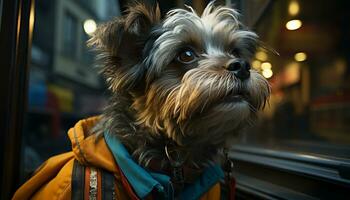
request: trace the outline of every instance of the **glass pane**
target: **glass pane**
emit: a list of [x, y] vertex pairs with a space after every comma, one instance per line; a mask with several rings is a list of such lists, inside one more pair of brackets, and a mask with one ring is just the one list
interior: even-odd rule
[[63, 17], [63, 27], [62, 31], [63, 39], [63, 44], [62, 53], [66, 55], [64, 56], [75, 58], [77, 55], [77, 43], [75, 42], [77, 37], [78, 25], [78, 21], [76, 17], [69, 11], [65, 11]]
[[[85, 45], [94, 29], [94, 24], [109, 20], [113, 17], [120, 15], [119, 1], [113, 0], [85, 1], [71, 0], [60, 0], [54, 1], [36, 0], [35, 23], [31, 53], [30, 74], [28, 97], [28, 111], [26, 115], [26, 123], [24, 129], [22, 175], [23, 180], [27, 177], [44, 161], [49, 157], [56, 154], [69, 151], [71, 147], [66, 132], [79, 120], [91, 116], [99, 114], [106, 103], [105, 86], [97, 71], [93, 66], [93, 54]], [[86, 23], [90, 24], [84, 27]]]
[[347, 1], [319, 1], [311, 0], [303, 1], [291, 0], [289, 1], [270, 1], [266, 9], [261, 13], [253, 9], [253, 1], [246, 2], [243, 14], [248, 22], [255, 23], [254, 28], [260, 36], [265, 48], [259, 49], [252, 63], [253, 67], [262, 73], [269, 81], [272, 87], [272, 93], [269, 104], [260, 115], [259, 120], [256, 126], [245, 132], [240, 139], [238, 143], [257, 145], [264, 147], [325, 155], [346, 158], [350, 158], [350, 62], [350, 42], [349, 38], [350, 30], [350, 18]]

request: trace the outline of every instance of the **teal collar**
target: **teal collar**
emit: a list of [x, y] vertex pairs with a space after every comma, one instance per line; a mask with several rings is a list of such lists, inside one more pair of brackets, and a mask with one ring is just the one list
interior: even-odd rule
[[[137, 196], [141, 199], [143, 199], [149, 195], [152, 191], [156, 191], [157, 199], [174, 199], [173, 189], [171, 184], [170, 177], [164, 174], [157, 173], [151, 172], [137, 164], [133, 159], [124, 146], [115, 135], [109, 134], [105, 132], [104, 138], [109, 148], [112, 153], [115, 160], [122, 172], [127, 179], [129, 183], [133, 188]], [[224, 173], [219, 165], [213, 165], [204, 170], [203, 174], [193, 183], [185, 186], [184, 190], [179, 194], [178, 199], [198, 199], [213, 186], [218, 182], [224, 178]]]

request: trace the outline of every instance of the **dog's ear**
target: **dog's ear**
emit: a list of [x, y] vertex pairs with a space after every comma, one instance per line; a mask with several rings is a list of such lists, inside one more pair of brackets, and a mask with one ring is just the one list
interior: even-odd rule
[[160, 19], [160, 12], [158, 4], [154, 5], [147, 5], [143, 3], [135, 3], [130, 5], [123, 17], [115, 19], [107, 23], [100, 25], [95, 32], [92, 37], [88, 42], [88, 46], [89, 46], [98, 52], [97, 59], [101, 67], [101, 73], [105, 76], [110, 88], [112, 91], [129, 90], [135, 87], [142, 79], [144, 71], [143, 67], [139, 64], [142, 58], [142, 52], [147, 38], [152, 27], [159, 23]]

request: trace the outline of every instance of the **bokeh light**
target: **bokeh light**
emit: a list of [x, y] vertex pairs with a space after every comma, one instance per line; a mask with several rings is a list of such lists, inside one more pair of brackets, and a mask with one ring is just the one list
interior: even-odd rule
[[265, 69], [267, 70], [263, 70], [262, 73], [263, 76], [268, 79], [272, 77], [273, 73], [274, 72], [270, 69]]
[[303, 52], [298, 52], [300, 53], [296, 53], [294, 56], [294, 59], [299, 62], [305, 61], [307, 58], [307, 54]]
[[261, 64], [261, 69], [263, 70], [267, 70], [272, 68], [272, 66], [270, 62], [265, 62]]
[[258, 51], [255, 55], [256, 58], [261, 61], [266, 61], [268, 57], [267, 53], [263, 51]]
[[286, 28], [289, 30], [295, 30], [299, 29], [302, 25], [302, 21], [300, 20], [291, 20], [286, 23]]
[[96, 27], [96, 23], [95, 21], [91, 19], [86, 19], [88, 20], [85, 20], [83, 25], [84, 29], [84, 30], [88, 35], [92, 35], [96, 30], [97, 26]]
[[257, 60], [253, 60], [255, 61], [252, 61], [252, 65], [254, 69], [259, 70], [261, 66], [261, 61]]
[[288, 11], [291, 16], [294, 16], [298, 14], [300, 9], [299, 4], [297, 1], [294, 0], [290, 2], [288, 7]]

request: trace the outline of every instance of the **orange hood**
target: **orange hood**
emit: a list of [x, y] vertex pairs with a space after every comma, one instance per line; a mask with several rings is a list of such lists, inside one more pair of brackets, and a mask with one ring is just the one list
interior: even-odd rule
[[34, 173], [32, 177], [17, 190], [13, 197], [13, 200], [34, 199], [70, 199], [71, 195], [71, 185], [73, 165], [75, 159], [87, 167], [92, 166], [104, 169], [118, 176], [118, 168], [111, 153], [102, 137], [98, 141], [94, 135], [89, 134], [92, 128], [98, 121], [100, 117], [93, 117], [87, 119], [81, 120], [72, 128], [68, 132], [68, 134], [72, 144], [72, 152], [69, 152], [51, 157], [38, 168]]
[[74, 154], [76, 159], [81, 163], [86, 166], [93, 166], [104, 169], [111, 172], [116, 173], [118, 170], [118, 168], [114, 159], [114, 158], [106, 144], [103, 138], [96, 138], [96, 136], [91, 134], [91, 130], [96, 124], [101, 117], [92, 117], [87, 119], [81, 120], [72, 128], [68, 131], [68, 135], [71, 141], [72, 145], [72, 150]]

